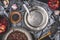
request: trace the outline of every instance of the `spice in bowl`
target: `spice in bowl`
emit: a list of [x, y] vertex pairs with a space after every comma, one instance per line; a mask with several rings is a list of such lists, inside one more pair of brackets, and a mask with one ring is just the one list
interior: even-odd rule
[[27, 36], [23, 33], [19, 31], [15, 31], [11, 33], [10, 33], [7, 38], [7, 40], [28, 40]]

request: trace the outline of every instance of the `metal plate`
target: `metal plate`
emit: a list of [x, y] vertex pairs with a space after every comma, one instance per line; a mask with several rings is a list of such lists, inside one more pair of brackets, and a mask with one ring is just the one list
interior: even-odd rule
[[45, 28], [46, 24], [47, 26], [48, 20], [48, 14], [44, 8], [39, 6], [35, 6], [30, 10], [30, 14], [29, 15], [26, 11], [25, 15], [24, 20], [27, 26], [28, 27], [33, 30], [43, 30], [41, 29]]

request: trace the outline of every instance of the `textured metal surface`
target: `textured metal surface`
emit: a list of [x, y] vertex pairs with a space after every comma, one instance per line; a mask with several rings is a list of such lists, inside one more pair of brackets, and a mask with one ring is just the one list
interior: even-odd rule
[[28, 23], [32, 25], [33, 26], [37, 27], [42, 23], [43, 19], [43, 15], [39, 12], [36, 10], [35, 11], [31, 11], [31, 12], [27, 17], [27, 19]]

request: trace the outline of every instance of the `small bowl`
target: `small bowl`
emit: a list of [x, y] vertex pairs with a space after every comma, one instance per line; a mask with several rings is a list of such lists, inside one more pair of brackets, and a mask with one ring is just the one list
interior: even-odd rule
[[21, 13], [22, 12], [14, 11], [10, 13], [10, 19], [13, 24], [15, 24], [21, 21], [22, 18]]

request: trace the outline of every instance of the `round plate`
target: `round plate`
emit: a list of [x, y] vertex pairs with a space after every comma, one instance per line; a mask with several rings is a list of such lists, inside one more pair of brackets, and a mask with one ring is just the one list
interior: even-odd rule
[[33, 30], [41, 30], [46, 27], [46, 26], [48, 22], [48, 14], [44, 8], [39, 6], [34, 6], [31, 10], [30, 8], [30, 13], [29, 15], [26, 11], [24, 19], [25, 23], [27, 26], [28, 27]]

